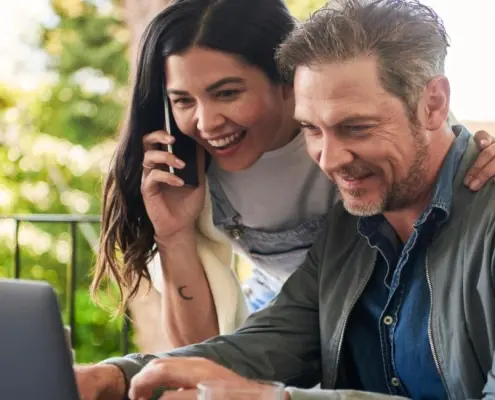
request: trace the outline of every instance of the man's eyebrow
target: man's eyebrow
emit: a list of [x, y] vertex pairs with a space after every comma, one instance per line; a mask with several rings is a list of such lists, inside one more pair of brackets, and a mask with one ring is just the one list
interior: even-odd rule
[[[375, 122], [377, 118], [370, 115], [365, 115], [359, 114], [361, 115], [353, 115], [347, 116], [340, 120], [334, 123], [332, 123], [332, 127], [359, 123], [368, 122]], [[293, 118], [296, 122], [303, 124], [313, 125], [314, 124], [304, 118], [300, 118], [296, 115], [294, 115]]]
[[294, 121], [295, 121], [301, 124], [311, 124], [311, 122], [305, 118], [304, 118], [300, 115], [297, 114], [297, 111], [295, 111], [292, 117]]
[[[217, 89], [226, 84], [233, 83], [245, 83], [245, 79], [244, 79], [240, 77], [233, 76], [229, 76], [231, 77], [226, 77], [219, 80], [211, 84], [206, 87], [206, 91], [209, 92], [213, 91]], [[187, 91], [170, 88], [171, 89], [167, 89], [167, 93], [170, 94], [180, 95], [184, 96], [189, 94]]]
[[346, 117], [332, 125], [337, 126], [348, 125], [352, 124], [376, 121], [376, 117], [374, 117], [370, 115], [352, 115]]

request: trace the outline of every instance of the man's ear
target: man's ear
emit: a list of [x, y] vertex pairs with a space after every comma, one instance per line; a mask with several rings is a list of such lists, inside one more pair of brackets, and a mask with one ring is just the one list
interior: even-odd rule
[[282, 83], [282, 93], [284, 100], [288, 100], [293, 98], [294, 96], [294, 92], [293, 85], [288, 83]]
[[430, 81], [426, 86], [424, 92], [424, 104], [426, 108], [425, 123], [426, 130], [434, 131], [442, 128], [448, 119], [450, 104], [450, 85], [448, 79], [443, 76], [437, 76]]

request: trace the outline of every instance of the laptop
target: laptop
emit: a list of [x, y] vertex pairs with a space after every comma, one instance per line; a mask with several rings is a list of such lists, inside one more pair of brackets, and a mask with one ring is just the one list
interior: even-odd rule
[[0, 398], [5, 399], [28, 400], [78, 400], [79, 398], [71, 361], [71, 355], [65, 340], [63, 325], [55, 291], [49, 284], [43, 282], [6, 279], [0, 279]]

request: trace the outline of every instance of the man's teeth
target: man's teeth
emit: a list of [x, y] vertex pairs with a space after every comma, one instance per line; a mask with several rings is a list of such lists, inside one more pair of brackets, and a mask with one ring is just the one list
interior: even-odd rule
[[365, 174], [367, 175], [355, 176], [345, 176], [344, 179], [348, 181], [352, 181], [361, 180], [367, 178], [371, 176], [371, 174]]
[[208, 140], [208, 143], [212, 146], [217, 148], [224, 147], [232, 143], [239, 138], [242, 134], [243, 133], [239, 132], [226, 137], [215, 140]]

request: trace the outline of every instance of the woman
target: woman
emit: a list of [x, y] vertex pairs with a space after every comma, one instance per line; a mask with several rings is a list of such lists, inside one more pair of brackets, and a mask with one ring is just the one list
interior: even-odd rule
[[[232, 331], [243, 322], [247, 312], [242, 292], [229, 267], [232, 260], [232, 248], [243, 251], [256, 265], [253, 278], [246, 284], [251, 310], [261, 307], [276, 294], [285, 280], [302, 262], [332, 204], [339, 200], [334, 186], [306, 154], [304, 140], [292, 118], [294, 107], [292, 88], [278, 76], [273, 52], [295, 25], [282, 0], [181, 0], [172, 4], [151, 22], [144, 35], [128, 124], [121, 138], [105, 188], [100, 252], [93, 289], [97, 288], [105, 277], [114, 276], [123, 294], [123, 305], [136, 291], [141, 279], [150, 279], [148, 265], [156, 254], [154, 266], [150, 268], [155, 286], [162, 292], [164, 322], [173, 344], [178, 346], [200, 341], [215, 335]], [[182, 169], [184, 164], [172, 154], [161, 149], [175, 140], [164, 130], [164, 87], [171, 105], [174, 120], [181, 132], [197, 141], [199, 165], [204, 165], [205, 150], [213, 158], [205, 180], [204, 168], [200, 168], [201, 185], [195, 189], [181, 187], [184, 183], [165, 169], [168, 165]], [[494, 149], [493, 145], [479, 157], [478, 164], [489, 175], [495, 175]]]

